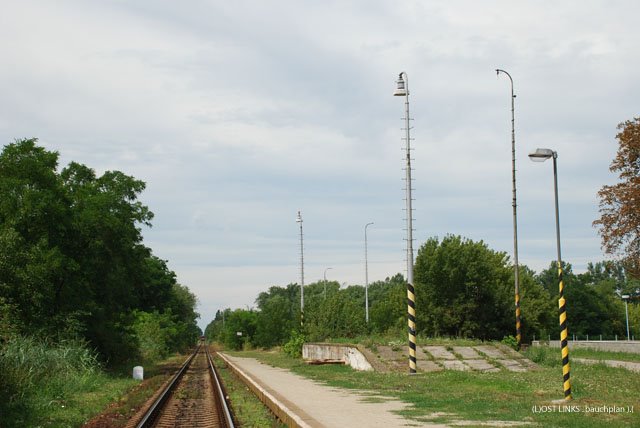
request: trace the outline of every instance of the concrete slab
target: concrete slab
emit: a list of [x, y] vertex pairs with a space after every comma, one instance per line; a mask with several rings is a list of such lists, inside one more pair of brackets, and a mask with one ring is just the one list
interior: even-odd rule
[[511, 358], [516, 359], [521, 359], [525, 357], [517, 351], [510, 347], [501, 343], [496, 343], [496, 347], [506, 355]]
[[442, 364], [445, 369], [449, 370], [466, 371], [471, 370], [471, 368], [463, 362], [459, 360], [441, 360], [443, 361], [438, 361]]
[[457, 360], [457, 357], [443, 346], [423, 346], [422, 349], [432, 355], [434, 359], [439, 360]]
[[[419, 360], [431, 360], [433, 359], [431, 355], [427, 354], [420, 346], [417, 346], [416, 349], [416, 358]], [[408, 354], [408, 350], [409, 348], [407, 346], [407, 356]]]
[[461, 356], [463, 360], [467, 360], [468, 359], [473, 360], [477, 360], [482, 359], [482, 356], [474, 349], [470, 347], [466, 346], [453, 346], [453, 352]]
[[429, 360], [421, 359], [417, 359], [417, 367], [419, 371], [430, 372], [435, 372], [444, 370], [444, 368], [440, 365], [433, 361]]
[[504, 359], [508, 358], [505, 354], [496, 348], [496, 347], [488, 345], [482, 345], [478, 346], [475, 346], [474, 349], [484, 354], [490, 358], [497, 359]]
[[523, 367], [518, 361], [510, 359], [504, 359], [502, 360], [497, 360], [500, 364], [504, 366], [508, 371], [517, 372], [526, 372], [527, 368]]
[[474, 360], [468, 359], [470, 360], [464, 360], [465, 364], [467, 364], [471, 369], [483, 372], [498, 372], [501, 370], [494, 366], [483, 359], [472, 359]]

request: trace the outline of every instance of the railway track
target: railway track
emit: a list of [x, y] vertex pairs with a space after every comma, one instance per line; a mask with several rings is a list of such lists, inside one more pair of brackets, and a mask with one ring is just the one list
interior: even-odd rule
[[223, 391], [208, 348], [205, 344], [200, 344], [194, 352], [162, 391], [137, 424], [135, 428], [162, 427], [195, 427], [212, 428], [216, 427], [229, 428], [234, 428], [234, 422], [224, 397]]

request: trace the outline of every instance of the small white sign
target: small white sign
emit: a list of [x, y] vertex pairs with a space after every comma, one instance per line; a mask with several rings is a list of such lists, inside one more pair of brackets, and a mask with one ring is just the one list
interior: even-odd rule
[[237, 334], [237, 336], [242, 336], [243, 335], [241, 331], [239, 331], [235, 334]]
[[133, 368], [133, 379], [139, 380], [143, 380], [144, 377], [143, 372], [144, 374], [143, 367], [141, 366], [137, 366]]

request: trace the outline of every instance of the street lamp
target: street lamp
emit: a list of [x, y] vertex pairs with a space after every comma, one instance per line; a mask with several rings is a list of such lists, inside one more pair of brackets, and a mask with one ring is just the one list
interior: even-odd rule
[[628, 300], [630, 299], [630, 295], [622, 295], [621, 297], [625, 302], [626, 325], [627, 335], [627, 339], [629, 342], [630, 338], [629, 320], [628, 311]]
[[301, 301], [300, 305], [301, 317], [301, 326], [304, 326], [304, 261], [303, 238], [303, 222], [300, 210], [298, 211], [296, 221], [299, 225], [300, 231], [300, 279]]
[[364, 229], [365, 243], [365, 315], [366, 323], [370, 322], [369, 321], [369, 309], [368, 288], [368, 268], [367, 245], [367, 227], [374, 224], [373, 222], [370, 222], [365, 225]]
[[324, 280], [324, 298], [326, 301], [326, 289], [327, 283], [326, 274], [327, 270], [333, 269], [331, 268], [333, 267], [329, 267], [324, 270], [324, 276], [323, 274]]
[[412, 187], [411, 174], [410, 135], [409, 94], [408, 77], [406, 72], [401, 72], [397, 81], [397, 86], [393, 96], [405, 96], [405, 129], [406, 134], [405, 138], [406, 146], [406, 202], [407, 256], [407, 290], [408, 316], [409, 356], [409, 374], [416, 373], [416, 340], [415, 305], [415, 294], [413, 276], [413, 260], [412, 233], [413, 229], [412, 224], [412, 200], [411, 193]]
[[513, 80], [509, 73], [500, 69], [496, 69], [497, 76], [501, 73], [505, 74], [509, 79], [511, 84], [511, 118], [512, 162], [512, 201], [513, 215], [514, 269], [515, 295], [516, 323], [516, 338], [518, 349], [521, 344], [521, 315], [520, 304], [519, 281], [518, 245], [517, 236], [517, 215], [516, 192], [516, 177], [515, 154], [515, 139], [514, 116], [514, 103], [516, 95], [514, 93], [513, 84]]
[[559, 316], [561, 335], [561, 350], [563, 370], [563, 383], [564, 395], [566, 400], [571, 400], [570, 370], [569, 359], [568, 334], [566, 308], [566, 304], [564, 296], [564, 288], [561, 255], [559, 215], [557, 175], [557, 152], [550, 149], [540, 148], [529, 154], [530, 159], [535, 162], [543, 162], [549, 158], [553, 159], [554, 186], [555, 202], [556, 230], [557, 252], [557, 263], [559, 287]]

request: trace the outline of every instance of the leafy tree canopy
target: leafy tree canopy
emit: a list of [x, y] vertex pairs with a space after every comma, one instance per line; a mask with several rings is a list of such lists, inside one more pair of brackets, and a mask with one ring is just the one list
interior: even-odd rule
[[162, 326], [175, 332], [165, 342], [170, 349], [177, 349], [195, 340], [199, 332], [196, 325], [195, 296], [176, 282], [175, 274], [143, 244], [141, 225], [149, 226], [154, 214], [137, 199], [146, 183], [118, 171], [107, 171], [99, 177], [92, 168], [73, 162], [58, 173], [58, 153], [39, 147], [36, 139], [24, 139], [5, 146], [0, 156], [0, 297], [0, 333], [44, 336], [48, 338], [82, 337], [100, 352], [104, 359], [114, 362], [136, 355], [136, 334], [134, 324]]
[[603, 247], [606, 253], [622, 257], [628, 272], [636, 278], [640, 277], [640, 116], [617, 125], [620, 132], [616, 135], [618, 142], [618, 151], [610, 166], [610, 172], [617, 173], [620, 181], [616, 184], [603, 186], [598, 193], [600, 201], [600, 218], [593, 223], [599, 230]]

